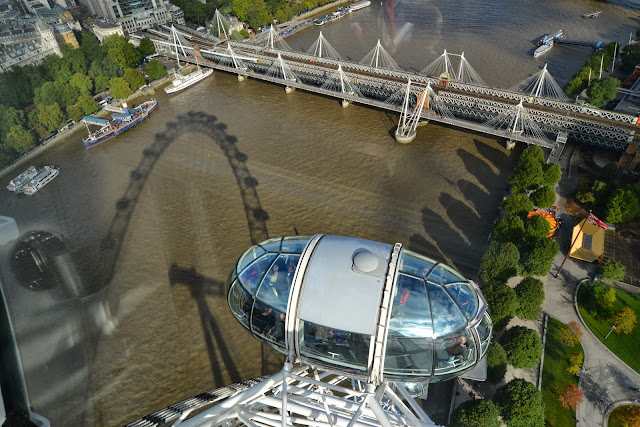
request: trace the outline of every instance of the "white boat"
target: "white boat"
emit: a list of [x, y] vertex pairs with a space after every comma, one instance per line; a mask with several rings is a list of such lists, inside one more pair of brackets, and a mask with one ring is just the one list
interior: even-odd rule
[[24, 194], [31, 195], [35, 193], [54, 179], [59, 173], [59, 168], [52, 166], [45, 166], [31, 181], [24, 185], [23, 190]]
[[[181, 75], [175, 72], [175, 77], [171, 84], [165, 87], [164, 89], [167, 94], [172, 94], [187, 88], [197, 83], [211, 75], [214, 71], [211, 69], [207, 69], [203, 71], [199, 66], [197, 56], [194, 48], [194, 57], [196, 61], [197, 70], [192, 72], [187, 75]], [[185, 55], [183, 46], [179, 40], [177, 32], [173, 26], [171, 28], [174, 41], [174, 45], [176, 52], [177, 65], [180, 67], [178, 45], [179, 45]]]
[[176, 75], [176, 77], [171, 84], [165, 87], [164, 89], [167, 94], [172, 94], [179, 91], [187, 88], [195, 84], [204, 79], [213, 73], [212, 69], [203, 70], [199, 68], [197, 70], [185, 76], [181, 75]]
[[550, 43], [546, 44], [544, 44], [540, 45], [534, 52], [532, 56], [536, 58], [541, 56], [548, 52], [552, 48], [553, 44], [554, 43]]
[[369, 6], [371, 5], [371, 1], [367, 0], [364, 0], [351, 4], [349, 7], [351, 11], [355, 11]]
[[23, 193], [23, 186], [33, 179], [37, 175], [39, 171], [35, 166], [29, 166], [29, 168], [16, 177], [17, 178], [12, 179], [7, 187], [8, 190], [18, 193]]
[[601, 11], [595, 11], [597, 12], [593, 12], [585, 14], [582, 15], [583, 18], [594, 18], [598, 17], [601, 13]]

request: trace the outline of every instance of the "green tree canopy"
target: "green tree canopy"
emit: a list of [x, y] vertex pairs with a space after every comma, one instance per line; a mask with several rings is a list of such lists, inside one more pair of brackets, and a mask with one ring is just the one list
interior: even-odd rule
[[33, 135], [30, 131], [26, 130], [21, 126], [16, 125], [11, 128], [6, 137], [7, 145], [12, 148], [18, 152], [23, 153], [28, 151], [35, 146], [35, 139]]
[[560, 180], [562, 176], [562, 171], [560, 165], [556, 163], [545, 163], [542, 165], [543, 171], [543, 176], [542, 185], [548, 187], [554, 187]]
[[33, 92], [29, 76], [23, 69], [28, 67], [23, 67], [14, 66], [10, 70], [0, 73], [0, 98], [3, 104], [16, 108], [23, 108], [33, 103]]
[[596, 300], [599, 306], [600, 306], [606, 310], [610, 310], [613, 306], [616, 300], [616, 294], [615, 289], [611, 288], [612, 287], [608, 287], [600, 290], [596, 295]]
[[86, 94], [84, 93], [90, 94], [93, 88], [93, 82], [91, 78], [85, 74], [77, 73], [74, 74], [69, 82], [69, 84], [73, 86], [78, 90], [80, 94]]
[[102, 57], [105, 55], [105, 51], [93, 33], [85, 30], [81, 30], [80, 37], [76, 37], [78, 40], [80, 45], [80, 49], [83, 53], [85, 57], [89, 62], [93, 63], [93, 61]]
[[151, 80], [159, 79], [167, 74], [165, 68], [161, 61], [153, 59], [147, 64], [146, 70], [148, 75]]
[[128, 82], [130, 87], [133, 91], [137, 90], [141, 86], [146, 85], [146, 79], [142, 73], [135, 69], [130, 68], [125, 71], [123, 78]]
[[624, 265], [618, 261], [612, 260], [607, 260], [599, 265], [599, 273], [600, 277], [608, 281], [618, 281], [623, 279], [626, 272], [626, 269]]
[[608, 322], [615, 326], [615, 332], [619, 334], [620, 333], [628, 334], [632, 332], [636, 325], [637, 321], [637, 315], [630, 307], [625, 307], [612, 313], [608, 319]]
[[40, 87], [35, 89], [34, 103], [39, 104], [45, 105], [49, 105], [55, 103], [64, 103], [64, 84], [59, 82], [46, 82]]
[[620, 85], [620, 81], [617, 78], [607, 77], [606, 78], [593, 81], [587, 92], [589, 103], [597, 107], [604, 107], [610, 100], [614, 100], [617, 95], [617, 90]]
[[2, 167], [7, 165], [13, 161], [14, 157], [13, 152], [11, 148], [3, 144], [0, 144], [0, 167]]
[[141, 55], [140, 51], [133, 46], [126, 37], [117, 34], [113, 34], [104, 41], [107, 48], [108, 57], [118, 64], [123, 69], [134, 67], [140, 60], [142, 55]]
[[481, 262], [482, 277], [485, 282], [493, 284], [500, 284], [505, 283], [511, 277], [516, 276], [518, 269], [518, 264], [520, 257], [519, 251], [514, 243], [506, 242], [493, 241], [489, 244]]
[[520, 263], [521, 273], [526, 276], [545, 276], [549, 271], [552, 265], [553, 260], [559, 249], [558, 243], [554, 240], [547, 238], [532, 238], [524, 242], [520, 249]]
[[508, 218], [499, 220], [494, 226], [491, 231], [491, 239], [502, 242], [511, 242], [518, 245], [524, 234], [524, 224], [522, 219], [517, 216], [509, 216]]
[[497, 327], [502, 326], [501, 323], [507, 323], [514, 315], [518, 306], [518, 301], [516, 293], [510, 286], [500, 284], [502, 285], [490, 285], [483, 288], [482, 291], [488, 305], [489, 311], [493, 320]]
[[534, 238], [545, 238], [549, 235], [550, 229], [550, 224], [542, 215], [536, 214], [526, 218], [523, 222], [523, 230], [525, 239]]
[[41, 123], [45, 126], [51, 131], [60, 129], [64, 125], [65, 117], [58, 103], [54, 103], [49, 105], [38, 105], [39, 115], [39, 119]]
[[8, 107], [4, 105], [0, 104], [0, 141], [3, 141], [6, 136], [12, 127], [17, 126], [23, 126], [25, 122], [24, 112], [13, 107]]
[[494, 400], [498, 407], [503, 419], [508, 427], [544, 427], [544, 405], [542, 401], [542, 395], [535, 385], [523, 379], [514, 379], [497, 390]]
[[534, 205], [540, 208], [548, 208], [554, 205], [556, 200], [556, 195], [555, 191], [552, 187], [544, 186], [537, 189], [531, 193], [530, 198]]
[[74, 121], [78, 121], [82, 119], [84, 115], [83, 111], [78, 106], [74, 105], [70, 105], [66, 107], [67, 116]]
[[502, 202], [502, 208], [508, 215], [523, 216], [532, 211], [534, 207], [533, 203], [526, 194], [522, 193], [513, 193]]
[[508, 363], [506, 353], [503, 348], [498, 342], [495, 341], [491, 343], [487, 352], [487, 378], [491, 383], [496, 384], [502, 381], [506, 373]]
[[545, 298], [544, 289], [544, 285], [541, 280], [530, 277], [526, 277], [515, 288], [515, 292], [518, 298], [518, 307], [516, 310], [516, 315], [523, 319], [530, 320], [534, 320], [539, 317], [541, 310], [541, 306]]
[[126, 98], [133, 93], [130, 87], [128, 82], [123, 78], [119, 77], [116, 77], [110, 80], [110, 87], [113, 97], [122, 99]]
[[605, 216], [607, 222], [614, 223], [626, 222], [636, 217], [640, 212], [640, 205], [637, 197], [632, 190], [618, 188], [613, 194], [607, 203]]
[[542, 354], [542, 342], [537, 331], [523, 326], [513, 326], [506, 331], [501, 338], [500, 341], [506, 353], [509, 364], [516, 368], [532, 368], [540, 361]]
[[481, 400], [473, 400], [464, 402], [457, 407], [452, 414], [451, 419], [451, 427], [500, 427], [501, 424], [498, 419], [499, 413], [497, 408], [491, 400], [479, 399]]
[[532, 160], [542, 164], [545, 163], [544, 153], [541, 147], [534, 144], [532, 144], [527, 146], [527, 147], [522, 153], [519, 160], [519, 163]]
[[78, 88], [70, 84], [65, 84], [63, 88], [63, 92], [62, 105], [71, 105], [75, 104], [77, 100], [80, 95]]
[[509, 184], [511, 185], [514, 192], [520, 192], [529, 189], [537, 188], [543, 181], [543, 172], [542, 163], [532, 155], [520, 159], [521, 160], [507, 179]]
[[140, 44], [138, 48], [143, 56], [147, 56], [152, 54], [155, 53], [155, 47], [153, 43], [149, 38], [145, 37], [140, 40]]
[[99, 104], [95, 101], [91, 95], [85, 94], [80, 96], [77, 103], [77, 107], [81, 110], [84, 115], [89, 115], [99, 110], [100, 108]]

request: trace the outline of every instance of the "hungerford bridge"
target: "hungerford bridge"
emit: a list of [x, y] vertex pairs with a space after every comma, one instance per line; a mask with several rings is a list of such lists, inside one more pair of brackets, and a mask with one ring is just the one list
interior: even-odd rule
[[398, 113], [400, 117], [395, 136], [398, 142], [406, 143], [414, 140], [419, 121], [435, 121], [506, 139], [509, 147], [519, 141], [552, 149], [549, 161], [557, 161], [567, 139], [624, 152], [633, 140], [639, 119], [634, 116], [571, 103], [545, 67], [539, 72], [509, 90], [488, 87], [462, 54], [453, 54], [446, 52], [419, 73], [403, 71], [379, 42], [361, 62], [357, 63], [342, 59], [321, 33], [307, 53], [294, 51], [272, 27], [259, 45], [232, 41], [223, 29], [227, 27], [218, 12], [216, 16], [219, 37], [194, 31], [185, 27], [162, 27], [167, 31], [150, 31], [146, 34], [153, 42], [158, 53], [187, 62], [236, 74], [240, 80], [249, 77], [283, 85], [288, 94], [296, 88], [340, 99], [345, 107], [354, 102]]

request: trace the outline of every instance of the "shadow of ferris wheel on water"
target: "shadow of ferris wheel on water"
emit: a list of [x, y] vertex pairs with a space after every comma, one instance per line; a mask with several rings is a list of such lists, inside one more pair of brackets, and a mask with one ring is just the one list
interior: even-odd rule
[[[221, 149], [228, 161], [237, 183], [243, 203], [251, 242], [255, 244], [268, 239], [267, 221], [269, 218], [267, 213], [261, 206], [256, 188], [259, 183], [250, 173], [246, 163], [249, 158], [236, 147], [237, 138], [226, 133], [226, 125], [217, 121], [216, 117], [202, 112], [191, 112], [178, 116], [176, 121], [168, 123], [164, 132], [155, 135], [155, 142], [142, 151], [142, 158], [136, 168], [131, 172], [129, 184], [123, 195], [116, 203], [116, 212], [102, 245], [103, 265], [108, 268], [103, 277], [105, 286], [112, 280], [129, 224], [139, 198], [150, 175], [157, 162], [171, 144], [184, 135], [198, 133], [209, 138]], [[226, 299], [225, 283], [199, 274], [194, 267], [183, 267], [173, 263], [168, 273], [171, 285], [187, 285], [197, 305], [206, 346], [209, 353], [212, 373], [216, 386], [224, 385], [221, 367], [225, 369], [234, 383], [242, 379], [224, 341], [224, 336], [208, 305], [206, 298], [212, 296]], [[265, 344], [261, 343], [262, 374], [269, 373], [276, 365], [271, 366], [273, 354], [265, 348]]]

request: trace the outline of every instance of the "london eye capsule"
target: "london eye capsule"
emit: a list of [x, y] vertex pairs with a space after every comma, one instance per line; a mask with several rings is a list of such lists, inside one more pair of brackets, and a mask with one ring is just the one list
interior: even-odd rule
[[401, 244], [391, 245], [357, 238], [327, 235], [293, 236], [270, 239], [252, 247], [242, 254], [229, 276], [228, 303], [236, 319], [256, 337], [284, 354], [309, 365], [376, 383], [384, 381], [407, 382], [435, 382], [462, 375], [477, 366], [481, 368], [491, 338], [492, 326], [485, 301], [477, 285], [446, 265], [402, 248]]

